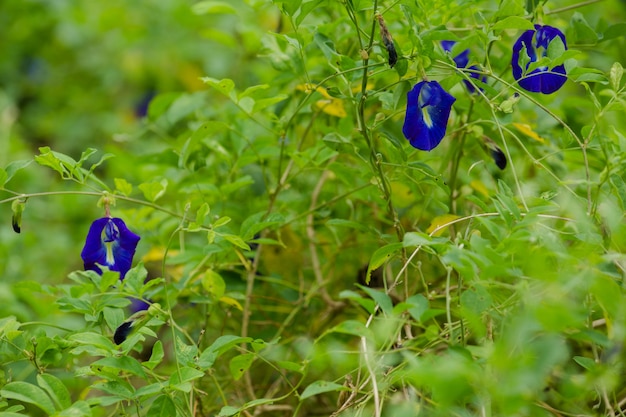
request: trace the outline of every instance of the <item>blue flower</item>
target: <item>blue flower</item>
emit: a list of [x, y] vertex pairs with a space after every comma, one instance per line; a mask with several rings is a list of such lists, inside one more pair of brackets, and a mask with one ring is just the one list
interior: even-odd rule
[[456, 99], [442, 88], [438, 82], [434, 81], [422, 81], [414, 86], [412, 90], [407, 93], [407, 107], [405, 119], [403, 127], [403, 134], [410, 142], [412, 146], [418, 149], [429, 151], [435, 148], [441, 141], [445, 135], [447, 124], [452, 106]]
[[[454, 61], [457, 67], [461, 69], [466, 68], [474, 71], [469, 72], [469, 76], [484, 83], [488, 82], [487, 81], [487, 77], [479, 72], [480, 68], [475, 65], [468, 67], [470, 49], [466, 49], [459, 54], [453, 57], [453, 61]], [[444, 50], [445, 51], [451, 53], [453, 46], [457, 43], [454, 41], [442, 41], [441, 44]], [[465, 79], [463, 81], [466, 87], [470, 93], [474, 93], [476, 90], [473, 83]]]
[[105, 217], [95, 220], [92, 224], [88, 233], [85, 244], [81, 253], [85, 270], [93, 270], [100, 274], [103, 272], [98, 265], [106, 266], [112, 271], [118, 271], [120, 274], [120, 279], [124, 279], [125, 275], [131, 267], [134, 254], [140, 237], [129, 230], [121, 218], [113, 218]]
[[558, 90], [564, 84], [567, 79], [564, 65], [559, 65], [551, 69], [544, 67], [536, 68], [528, 73], [529, 66], [547, 55], [548, 47], [553, 40], [558, 37], [562, 42], [565, 49], [567, 49], [566, 40], [564, 35], [559, 29], [549, 26], [535, 25], [535, 29], [526, 31], [518, 38], [513, 47], [512, 62], [512, 69], [513, 75], [521, 87], [530, 92], [539, 92], [545, 94], [550, 94]]

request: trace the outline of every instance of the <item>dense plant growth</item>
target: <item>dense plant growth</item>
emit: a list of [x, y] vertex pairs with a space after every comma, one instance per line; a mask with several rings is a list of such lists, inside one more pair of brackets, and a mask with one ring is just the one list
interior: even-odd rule
[[279, 0], [112, 2], [8, 2], [0, 17], [0, 220], [0, 417], [50, 416], [623, 416], [626, 411], [625, 356], [626, 320], [626, 96], [623, 77], [626, 8], [621, 1], [592, 1]]

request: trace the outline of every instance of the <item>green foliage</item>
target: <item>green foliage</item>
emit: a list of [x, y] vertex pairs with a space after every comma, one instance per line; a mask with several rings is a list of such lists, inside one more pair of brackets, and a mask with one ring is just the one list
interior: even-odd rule
[[[476, 1], [278, 0], [113, 2], [9, 2], [0, 16], [0, 51], [0, 213], [0, 352], [0, 416], [372, 416], [474, 416], [623, 415], [626, 410], [624, 375], [626, 324], [626, 143], [623, 3], [611, 0], [598, 7], [555, 1]], [[437, 81], [456, 98], [444, 140], [431, 153], [413, 150], [401, 133], [409, 89], [425, 77]], [[133, 267], [121, 282], [116, 271], [83, 271], [80, 254], [91, 221], [112, 214], [141, 236]], [[567, 37], [567, 46], [557, 37], [527, 70], [564, 65], [569, 79], [561, 90], [546, 96], [523, 91], [511, 76], [511, 45], [537, 22], [560, 28]], [[383, 16], [399, 58], [392, 69], [376, 16]], [[490, 155], [496, 145], [507, 159], [507, 167], [500, 171]], [[451, 57], [470, 49], [468, 68], [457, 68]], [[472, 65], [488, 78], [486, 84], [470, 76]], [[112, 336], [125, 325], [129, 333], [116, 345]], [[441, 48], [441, 40], [457, 41], [450, 55]], [[130, 310], [139, 300], [150, 305], [146, 311]], [[463, 81], [473, 82], [479, 90], [470, 94]]]

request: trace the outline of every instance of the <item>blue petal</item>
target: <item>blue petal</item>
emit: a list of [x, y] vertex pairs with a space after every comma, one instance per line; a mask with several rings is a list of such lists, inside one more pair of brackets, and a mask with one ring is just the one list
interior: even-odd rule
[[[483, 74], [478, 73], [480, 72], [469, 72], [469, 76], [474, 79], [478, 80], [485, 84], [486, 84], [487, 80], [487, 77]], [[470, 93], [475, 93], [476, 89], [473, 83], [465, 79], [463, 81], [466, 87]], [[468, 69], [476, 71], [480, 71], [479, 67], [475, 65], [472, 66], [468, 68]], [[482, 87], [480, 90], [483, 91]]]
[[407, 107], [403, 129], [403, 133], [410, 142], [413, 147], [422, 150], [429, 151], [435, 148], [441, 141], [445, 135], [448, 121], [452, 105], [456, 99], [448, 93], [435, 81], [422, 81], [414, 86], [414, 87], [407, 95]]
[[[537, 49], [542, 48], [541, 57], [545, 56], [546, 51], [551, 41], [558, 36], [562, 41], [567, 50], [566, 39], [562, 32], [554, 27], [535, 25], [535, 30], [530, 30], [526, 31], [518, 38], [513, 47], [512, 60], [512, 72], [514, 77], [518, 82], [520, 86], [528, 91], [546, 94], [550, 94], [560, 89], [567, 79], [564, 65], [560, 65], [551, 69], [545, 68], [538, 68], [529, 73], [524, 74], [532, 62], [536, 62], [540, 57], [537, 56]], [[526, 54], [525, 60], [529, 60], [523, 69], [520, 64], [520, 54], [524, 49]]]
[[518, 81], [519, 85], [526, 90], [532, 92], [539, 92], [545, 94], [550, 94], [558, 90], [563, 86], [567, 79], [565, 69], [563, 65], [560, 65], [549, 71], [537, 69], [533, 71], [524, 78]]
[[106, 265], [106, 248], [102, 241], [102, 233], [110, 218], [102, 218], [94, 221], [90, 227], [83, 249], [81, 253], [81, 257], [83, 260], [85, 270], [92, 270], [101, 274], [103, 272], [96, 264]]
[[136, 313], [140, 311], [148, 310], [150, 306], [150, 304], [140, 299], [132, 298], [131, 301], [130, 310], [132, 313]]
[[[454, 57], [453, 56], [453, 60], [458, 68], [464, 68], [468, 65], [469, 61], [469, 56], [470, 50], [466, 49]], [[442, 41], [441, 44], [444, 51], [451, 53], [453, 46], [457, 43], [454, 41]]]
[[118, 218], [112, 218], [111, 221], [117, 226], [119, 233], [119, 239], [113, 245], [113, 256], [115, 260], [115, 267], [110, 269], [120, 272], [120, 278], [123, 279], [132, 266], [132, 261], [135, 253], [136, 247], [140, 239], [140, 237], [129, 230], [122, 220]]
[[[457, 68], [467, 68], [469, 61], [469, 56], [470, 50], [466, 49], [458, 55], [453, 58]], [[454, 41], [446, 41], [441, 41], [442, 48], [447, 52], [451, 52], [453, 47], [457, 43]], [[487, 81], [487, 76], [472, 72], [469, 76], [475, 79], [480, 80], [484, 83], [488, 82]], [[466, 87], [470, 93], [474, 93], [476, 89], [472, 83], [467, 80], [463, 80]], [[478, 71], [481, 69], [478, 66], [474, 65], [468, 68], [470, 69]]]
[[120, 272], [120, 278], [123, 279], [131, 266], [136, 247], [140, 237], [129, 230], [121, 219], [117, 218], [110, 218], [104, 217], [93, 222], [88, 233], [81, 255], [84, 262], [84, 266], [85, 270], [92, 270], [101, 274], [102, 272], [98, 265], [102, 265], [107, 266], [110, 270]]
[[455, 41], [444, 40], [442, 41], [441, 42], [442, 48], [447, 52], [451, 52], [451, 51], [453, 47], [456, 43]]

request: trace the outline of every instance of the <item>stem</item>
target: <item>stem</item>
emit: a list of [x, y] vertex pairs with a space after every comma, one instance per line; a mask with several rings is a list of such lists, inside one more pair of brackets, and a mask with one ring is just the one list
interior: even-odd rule
[[589, 0], [583, 2], [568, 6], [567, 6], [549, 11], [544, 13], [546, 15], [556, 14], [586, 6], [604, 1], [605, 0]]
[[448, 324], [449, 334], [449, 343], [452, 344], [453, 342], [453, 329], [452, 325], [451, 306], [451, 300], [450, 289], [451, 279], [452, 267], [446, 266], [447, 271], [446, 282], [445, 292], [446, 304], [446, 315]]
[[[321, 297], [328, 306], [332, 308], [342, 305], [342, 303], [334, 301], [330, 296], [326, 288], [317, 249], [317, 240], [315, 232], [313, 210], [314, 206], [316, 205], [323, 186], [327, 179], [331, 171], [325, 170], [322, 174], [312, 193], [310, 208], [306, 220], [306, 231], [309, 242], [309, 248], [311, 259], [312, 269], [318, 285]], [[331, 163], [336, 159], [332, 158]]]
[[[387, 203], [387, 209], [389, 214], [392, 218], [395, 231], [399, 241], [402, 241], [404, 232], [392, 202], [391, 199], [391, 192], [389, 184], [382, 169], [382, 162], [375, 149], [372, 138], [370, 136], [365, 120], [365, 103], [367, 99], [367, 90], [369, 63], [369, 53], [373, 45], [375, 32], [377, 23], [375, 18], [372, 18], [372, 25], [370, 37], [363, 59], [363, 73], [361, 83], [361, 96], [358, 103], [357, 112], [358, 129], [365, 140], [370, 151], [370, 163], [374, 172], [377, 176], [380, 188]], [[378, 1], [374, 0], [373, 10], [375, 14], [378, 6]], [[355, 29], [359, 30], [358, 24]]]
[[[461, 132], [461, 136], [457, 146], [453, 147], [455, 154], [453, 155], [452, 162], [450, 177], [450, 211], [452, 214], [456, 214], [456, 187], [458, 170], [463, 153], [463, 147], [465, 140], [467, 136], [467, 130], [465, 129]], [[474, 100], [471, 100], [467, 115], [467, 121], [469, 121], [471, 114], [473, 110]]]
[[[42, 192], [19, 194], [15, 193], [15, 196], [0, 200], [0, 204], [11, 202], [23, 198], [50, 196], [61, 195], [80, 195], [102, 197], [104, 192], [73, 191], [53, 191], [51, 192]], [[185, 216], [174, 212], [152, 203], [120, 195], [114, 195], [114, 199], [126, 201], [136, 204], [146, 206], [180, 219], [185, 219]], [[1, 190], [13, 193], [13, 191], [5, 190]]]

